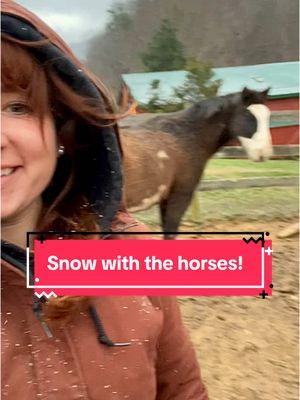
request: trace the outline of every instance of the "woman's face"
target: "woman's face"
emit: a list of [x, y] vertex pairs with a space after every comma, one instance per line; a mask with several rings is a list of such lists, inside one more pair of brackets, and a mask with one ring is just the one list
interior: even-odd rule
[[1, 219], [5, 220], [18, 215], [23, 211], [32, 206], [40, 197], [42, 193], [48, 185], [54, 173], [57, 157], [57, 146], [55, 125], [54, 120], [50, 112], [45, 115], [41, 123], [39, 118], [30, 108], [26, 99], [19, 92], [9, 92], [7, 93], [2, 93], [1, 106], [2, 113], [1, 128], [2, 133], [1, 142], [1, 200], [2, 204]]

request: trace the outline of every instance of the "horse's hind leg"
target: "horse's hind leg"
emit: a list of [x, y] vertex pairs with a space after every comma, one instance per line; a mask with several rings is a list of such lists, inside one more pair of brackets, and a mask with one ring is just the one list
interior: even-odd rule
[[176, 232], [177, 226], [178, 228], [178, 223], [176, 223], [170, 224], [170, 222], [168, 216], [168, 211], [169, 197], [168, 199], [164, 199], [160, 202], [159, 207], [160, 205], [160, 212], [162, 227], [162, 229], [164, 233], [164, 239], [174, 239], [176, 235], [175, 234], [167, 233], [165, 232]]
[[169, 195], [169, 197], [160, 203], [160, 207], [161, 217], [164, 234], [164, 239], [173, 239], [176, 237], [176, 233], [179, 226], [182, 218], [191, 201], [192, 197], [193, 191], [184, 192], [182, 189], [175, 190], [173, 189]]
[[168, 202], [168, 199], [164, 199], [162, 200], [161, 201], [159, 205], [160, 209], [161, 222], [163, 228], [163, 230], [166, 222], [166, 214]]

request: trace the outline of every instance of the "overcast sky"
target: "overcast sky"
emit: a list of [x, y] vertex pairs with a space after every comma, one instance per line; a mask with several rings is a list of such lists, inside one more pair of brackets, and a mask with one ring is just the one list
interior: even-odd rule
[[107, 20], [107, 11], [116, 0], [18, 0], [16, 1], [33, 12], [46, 22], [70, 44], [84, 41], [91, 36], [100, 30], [103, 29]]

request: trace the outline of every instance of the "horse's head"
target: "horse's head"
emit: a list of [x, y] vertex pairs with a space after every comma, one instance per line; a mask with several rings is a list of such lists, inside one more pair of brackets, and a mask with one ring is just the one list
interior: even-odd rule
[[270, 111], [268, 107], [264, 105], [269, 89], [259, 92], [244, 88], [240, 95], [239, 103], [235, 109], [233, 116], [231, 120], [229, 129], [231, 137], [234, 137], [238, 139], [245, 150], [249, 158], [254, 161], [264, 161], [269, 159], [273, 155], [270, 128]]

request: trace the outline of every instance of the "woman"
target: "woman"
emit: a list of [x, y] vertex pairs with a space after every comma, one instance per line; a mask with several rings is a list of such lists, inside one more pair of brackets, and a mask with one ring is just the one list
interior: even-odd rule
[[32, 305], [32, 291], [26, 288], [23, 270], [23, 251], [26, 231], [97, 231], [112, 230], [117, 232], [145, 230], [125, 212], [121, 204], [122, 189], [120, 152], [117, 127], [112, 113], [113, 107], [103, 85], [84, 68], [58, 36], [38, 18], [14, 2], [2, 0], [2, 157], [1, 173], [2, 191], [2, 237], [4, 241], [2, 259], [2, 310], [3, 316], [2, 353], [2, 396], [8, 399], [70, 399], [190, 400], [208, 399], [202, 383], [193, 348], [182, 324], [178, 306], [174, 298], [122, 297], [103, 297], [95, 298], [65, 297], [50, 301], [42, 306], [36, 299]]

